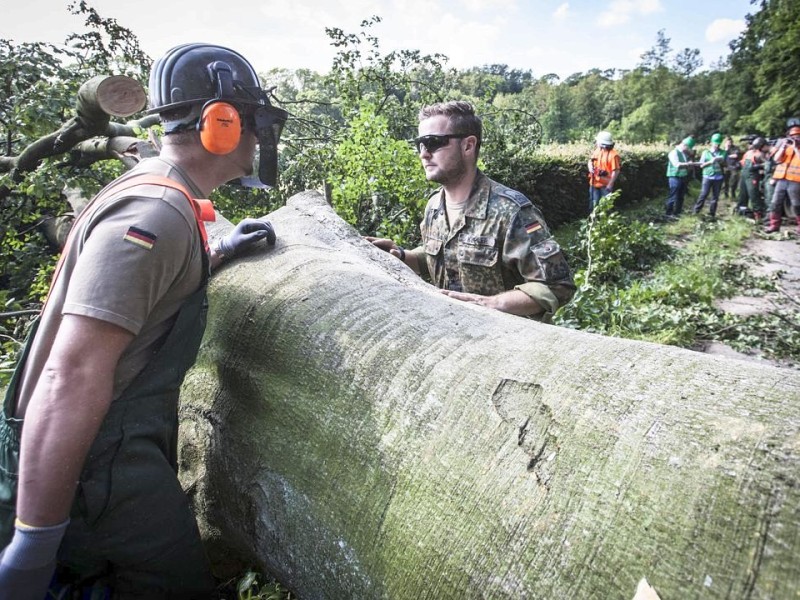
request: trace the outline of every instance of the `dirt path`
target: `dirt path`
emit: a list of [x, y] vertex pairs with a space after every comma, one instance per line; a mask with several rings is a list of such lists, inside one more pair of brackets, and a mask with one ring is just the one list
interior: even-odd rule
[[[778, 239], [767, 239], [756, 234], [745, 245], [743, 253], [754, 256], [761, 257], [757, 264], [752, 264], [751, 271], [756, 276], [768, 277], [776, 283], [777, 291], [765, 293], [759, 296], [741, 296], [718, 301], [715, 305], [724, 311], [743, 316], [779, 312], [783, 314], [800, 312], [800, 237], [794, 233], [795, 227], [783, 227]], [[766, 362], [779, 366], [800, 369], [800, 364], [788, 360], [778, 361], [765, 359], [757, 353], [747, 354], [741, 353], [719, 342], [711, 342], [702, 350], [707, 353], [745, 360]]]

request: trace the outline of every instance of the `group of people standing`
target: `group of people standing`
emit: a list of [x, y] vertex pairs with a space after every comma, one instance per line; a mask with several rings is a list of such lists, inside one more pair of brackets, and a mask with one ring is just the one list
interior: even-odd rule
[[[730, 136], [724, 137], [719, 133], [714, 133], [710, 138], [708, 147], [698, 154], [695, 139], [688, 135], [669, 152], [666, 173], [669, 191], [666, 201], [665, 217], [676, 220], [682, 212], [689, 181], [695, 169], [701, 169], [702, 180], [700, 193], [692, 209], [693, 214], [700, 215], [708, 199], [708, 215], [715, 218], [721, 194], [737, 201], [736, 213], [743, 214], [750, 212], [757, 224], [768, 214], [767, 234], [780, 231], [787, 199], [791, 204], [800, 236], [800, 126], [800, 116], [788, 119], [784, 136], [771, 142], [762, 137], [754, 137], [743, 154]], [[587, 164], [589, 173], [589, 209], [593, 211], [601, 198], [612, 192], [620, 170], [620, 156], [614, 148], [613, 136], [605, 130], [596, 135], [595, 147]]]
[[800, 141], [800, 118], [795, 117], [788, 119], [784, 136], [773, 141], [768, 141], [762, 137], [755, 137], [742, 158], [742, 168], [740, 189], [737, 199], [737, 211], [742, 212], [748, 209], [752, 210], [756, 221], [760, 222], [765, 210], [769, 209], [765, 233], [774, 233], [780, 230], [786, 204], [790, 203], [794, 212], [798, 235], [800, 232], [800, 152], [798, 148]]

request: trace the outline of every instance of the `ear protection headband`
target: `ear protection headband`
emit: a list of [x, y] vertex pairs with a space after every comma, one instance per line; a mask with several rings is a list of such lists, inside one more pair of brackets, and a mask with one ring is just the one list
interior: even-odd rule
[[217, 97], [209, 101], [203, 106], [197, 126], [203, 147], [212, 154], [221, 155], [229, 154], [237, 148], [241, 138], [242, 127], [241, 118], [238, 110], [228, 102], [224, 101], [225, 98], [234, 98], [234, 87], [231, 67], [226, 63], [219, 61], [215, 61], [208, 66], [209, 73], [217, 88]]

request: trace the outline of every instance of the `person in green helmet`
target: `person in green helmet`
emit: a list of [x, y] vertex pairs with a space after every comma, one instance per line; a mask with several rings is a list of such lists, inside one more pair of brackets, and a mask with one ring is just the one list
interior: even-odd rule
[[703, 207], [706, 199], [711, 192], [712, 197], [709, 207], [709, 216], [715, 217], [716, 212], [724, 177], [723, 166], [727, 153], [721, 149], [722, 134], [716, 133], [711, 136], [711, 146], [702, 152], [699, 166], [702, 170], [702, 183], [701, 192], [693, 208], [693, 214], [699, 214]]
[[666, 217], [678, 217], [682, 211], [683, 203], [688, 186], [689, 167], [696, 166], [689, 158], [688, 153], [695, 145], [694, 139], [689, 135], [681, 141], [668, 155], [667, 175], [669, 187], [669, 194], [666, 201]]

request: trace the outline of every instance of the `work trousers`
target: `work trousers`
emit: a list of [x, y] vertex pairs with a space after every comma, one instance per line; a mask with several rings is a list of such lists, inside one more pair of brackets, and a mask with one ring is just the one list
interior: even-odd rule
[[688, 188], [687, 177], [668, 177], [669, 190], [669, 194], [666, 201], [666, 216], [678, 216], [681, 214], [685, 195]]
[[600, 199], [606, 196], [610, 193], [607, 187], [599, 187], [589, 186], [589, 209], [591, 213], [600, 201]]
[[754, 212], [763, 213], [766, 208], [760, 187], [760, 181], [744, 174], [741, 176], [737, 205], [740, 208], [747, 208], [749, 206]]
[[739, 188], [740, 174], [741, 172], [739, 168], [735, 170], [726, 170], [724, 173], [723, 188], [722, 192], [726, 198], [732, 199], [736, 198]]
[[793, 208], [795, 215], [800, 215], [800, 182], [791, 181], [784, 179], [780, 179], [776, 181], [773, 198], [770, 208], [770, 212], [776, 214], [783, 215], [784, 211], [784, 206], [787, 199], [789, 200]]
[[717, 179], [703, 178], [701, 192], [694, 206], [693, 210], [694, 214], [698, 214], [703, 208], [707, 196], [711, 193], [712, 197], [709, 206], [709, 213], [711, 216], [715, 216], [721, 189], [723, 183], [722, 179]]

